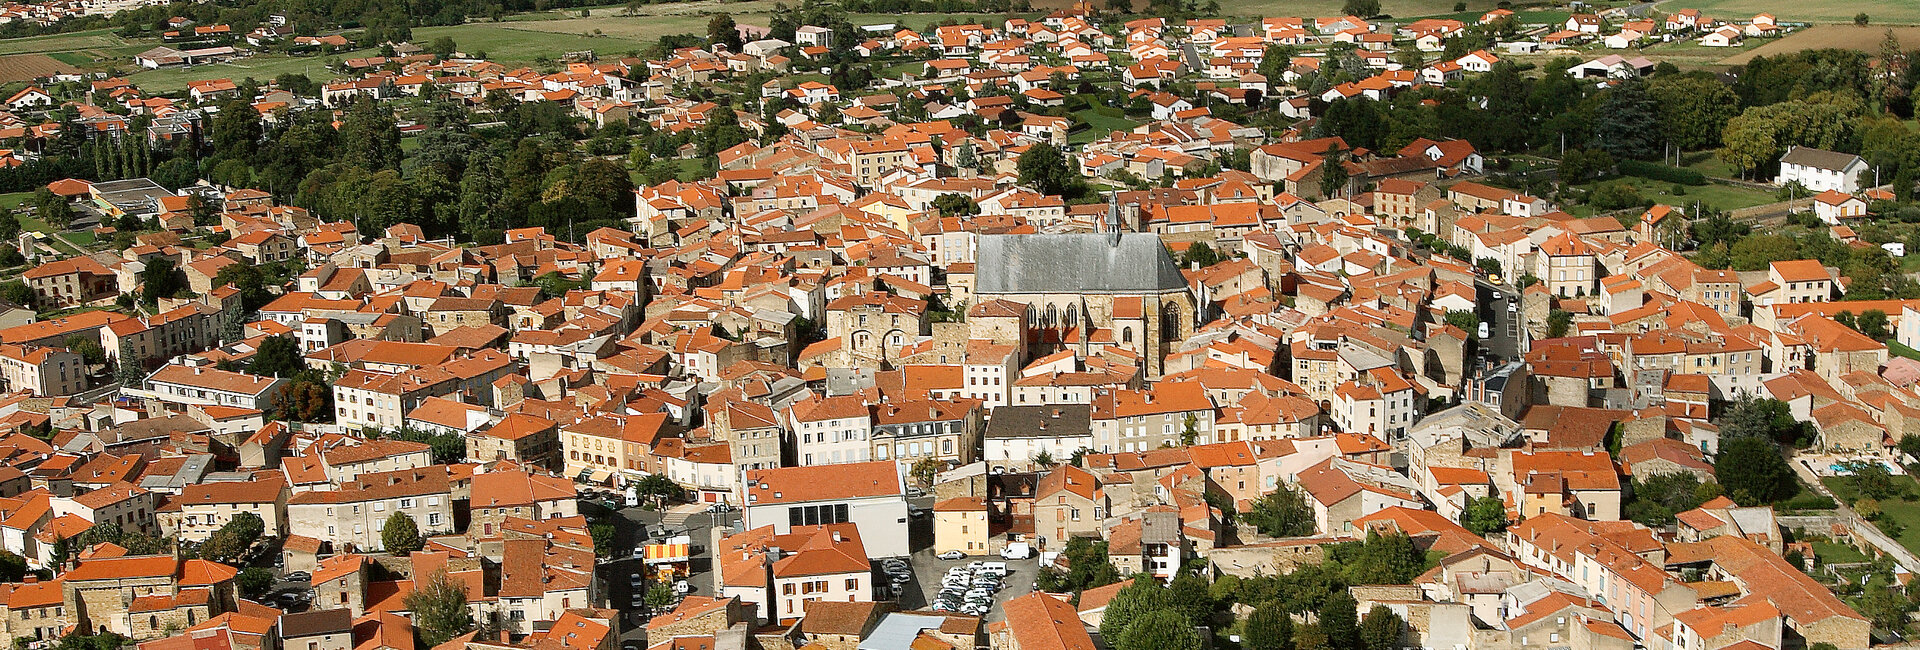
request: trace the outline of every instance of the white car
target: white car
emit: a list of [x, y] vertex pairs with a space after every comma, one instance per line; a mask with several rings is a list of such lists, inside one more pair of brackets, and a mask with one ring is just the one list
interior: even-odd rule
[[936, 557], [943, 560], [958, 560], [967, 556], [964, 552], [956, 550], [951, 550], [938, 554]]

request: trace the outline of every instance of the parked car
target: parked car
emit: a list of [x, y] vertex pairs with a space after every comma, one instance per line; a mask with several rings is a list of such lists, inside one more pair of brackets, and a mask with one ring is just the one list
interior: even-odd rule
[[938, 558], [944, 560], [958, 560], [967, 556], [964, 552], [957, 550], [951, 550], [937, 555]]
[[301, 582], [306, 582], [311, 580], [311, 573], [304, 571], [296, 571], [287, 573], [284, 577], [286, 581]]

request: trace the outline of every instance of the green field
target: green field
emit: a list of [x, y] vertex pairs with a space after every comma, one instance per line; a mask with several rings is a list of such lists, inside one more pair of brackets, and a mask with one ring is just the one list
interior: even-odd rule
[[378, 51], [370, 49], [323, 57], [319, 56], [296, 57], [278, 54], [263, 54], [236, 60], [232, 62], [200, 65], [189, 68], [181, 67], [146, 70], [127, 76], [130, 81], [142, 88], [157, 92], [183, 91], [190, 81], [209, 79], [229, 78], [239, 81], [249, 77], [262, 82], [268, 81], [283, 73], [302, 73], [316, 81], [325, 82], [334, 79], [337, 75], [328, 68], [328, 63], [352, 58], [376, 55]]
[[1784, 3], [1773, 0], [1669, 0], [1658, 4], [1657, 11], [1671, 12], [1686, 8], [1694, 8], [1718, 18], [1742, 22], [1759, 12], [1771, 13], [1784, 21], [1851, 23], [1856, 13], [1867, 13], [1875, 24], [1920, 24], [1920, 3], [1909, 0], [1811, 0], [1800, 2]]
[[111, 30], [102, 29], [62, 34], [17, 38], [0, 40], [0, 55], [36, 53], [47, 53], [102, 49], [126, 46], [127, 42], [113, 34]]
[[1090, 142], [1105, 137], [1110, 131], [1121, 130], [1130, 131], [1139, 125], [1139, 123], [1126, 119], [1118, 109], [1102, 107], [1085, 109], [1072, 114], [1087, 123], [1089, 128], [1070, 134], [1070, 141], [1076, 143]]
[[1867, 556], [1853, 547], [1838, 543], [1826, 541], [1816, 541], [1812, 543], [1815, 554], [1823, 564], [1839, 564], [1863, 562], [1869, 561]]
[[[1920, 493], [1920, 485], [1912, 476], [1892, 476], [1893, 487], [1904, 492], [1904, 497], [1890, 498], [1880, 501], [1879, 506], [1882, 511], [1881, 521], [1874, 524], [1909, 550], [1920, 551], [1920, 503], [1914, 500]], [[1821, 481], [1835, 496], [1852, 504], [1859, 496], [1849, 479], [1842, 477], [1826, 477]], [[1885, 522], [1889, 520], [1894, 524], [1890, 527]]]
[[[1701, 186], [1681, 186], [1685, 194], [1672, 194], [1675, 184], [1630, 176], [1606, 181], [1602, 183], [1625, 182], [1636, 187], [1642, 197], [1661, 204], [1688, 206], [1689, 212], [1694, 202], [1719, 210], [1730, 210], [1772, 203], [1777, 200], [1772, 193], [1750, 188], [1712, 183]], [[1590, 216], [1594, 211], [1589, 205], [1570, 206], [1567, 211], [1577, 216]], [[1591, 189], [1599, 184], [1589, 184], [1582, 187]]]

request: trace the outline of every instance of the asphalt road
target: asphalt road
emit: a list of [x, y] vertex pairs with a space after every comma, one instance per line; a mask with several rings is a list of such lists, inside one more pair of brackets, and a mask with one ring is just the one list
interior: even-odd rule
[[[1508, 311], [1509, 304], [1517, 304], [1518, 291], [1510, 286], [1496, 286], [1483, 279], [1478, 279], [1476, 284], [1480, 307], [1479, 314], [1483, 322], [1487, 322], [1490, 330], [1488, 338], [1481, 340], [1479, 346], [1484, 356], [1489, 353], [1503, 361], [1520, 357], [1519, 337], [1522, 320], [1518, 311]], [[1501, 298], [1495, 299], [1496, 292]]]

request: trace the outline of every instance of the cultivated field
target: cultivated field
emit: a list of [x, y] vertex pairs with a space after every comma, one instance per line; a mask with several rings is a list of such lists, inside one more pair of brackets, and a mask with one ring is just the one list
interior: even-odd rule
[[1874, 26], [1860, 27], [1845, 23], [1845, 25], [1820, 25], [1804, 29], [1751, 50], [1722, 60], [1723, 64], [1736, 65], [1745, 63], [1755, 56], [1774, 56], [1809, 49], [1840, 48], [1871, 52], [1877, 52], [1887, 32], [1892, 31], [1905, 50], [1920, 46], [1920, 27], [1896, 27]]
[[126, 45], [125, 41], [105, 29], [81, 32], [0, 40], [0, 55], [13, 54], [62, 52], [114, 48]]
[[77, 71], [74, 67], [45, 54], [21, 54], [15, 55], [0, 56], [0, 84], [31, 80], [50, 74]]
[[1920, 24], [1920, 3], [1912, 0], [1806, 0], [1799, 2], [1780, 2], [1776, 0], [1668, 0], [1659, 4], [1658, 11], [1671, 12], [1687, 8], [1696, 8], [1713, 17], [1742, 21], [1758, 13], [1771, 13], [1781, 20], [1827, 23], [1851, 23], [1857, 13], [1868, 13], [1874, 24]]

